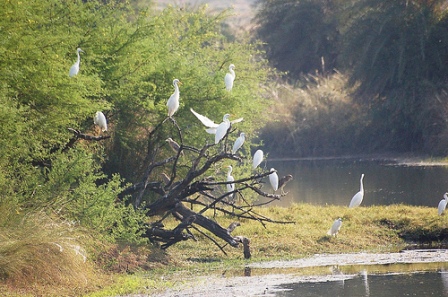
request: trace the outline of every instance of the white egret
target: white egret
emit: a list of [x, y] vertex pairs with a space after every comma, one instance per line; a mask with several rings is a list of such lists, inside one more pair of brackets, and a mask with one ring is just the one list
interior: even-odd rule
[[[231, 174], [233, 169], [231, 165], [229, 165], [227, 166], [228, 170], [227, 177], [227, 182], [232, 182], [234, 181], [234, 177]], [[233, 183], [229, 183], [231, 184], [226, 184], [227, 192], [233, 192], [235, 189], [235, 184]]]
[[178, 84], [182, 84], [181, 83], [178, 79], [174, 79], [173, 81], [173, 85], [175, 90], [173, 94], [170, 97], [167, 102], [168, 112], [168, 116], [171, 117], [172, 117], [179, 107], [179, 102], [180, 94]]
[[[216, 134], [217, 126], [218, 128], [219, 124], [217, 124], [213, 121], [207, 117], [200, 114], [195, 111], [191, 108], [190, 107], [190, 111], [200, 120], [203, 125], [207, 127], [206, 131], [210, 134]], [[232, 124], [234, 124], [243, 121], [243, 118], [239, 118], [229, 122]], [[223, 120], [224, 122], [224, 118], [223, 116]]]
[[105, 116], [101, 111], [97, 111], [94, 117], [94, 124], [99, 126], [100, 127], [102, 132], [108, 131], [107, 130], [107, 121]]
[[246, 133], [242, 132], [239, 137], [235, 140], [232, 150], [232, 154], [235, 154], [238, 149], [242, 147], [242, 146], [245, 141], [245, 134]]
[[442, 215], [444, 212], [446, 208], [448, 200], [448, 193], [446, 193], [442, 196], [445, 197], [439, 202], [438, 207], [438, 215]]
[[227, 133], [227, 132], [230, 128], [231, 125], [229, 119], [228, 121], [229, 114], [225, 114], [223, 118], [223, 120], [218, 126], [216, 129], [215, 138], [215, 144], [218, 144], [224, 137]]
[[[168, 138], [164, 141], [168, 142], [169, 145], [176, 154], [178, 153], [180, 149], [180, 145], [175, 141], [171, 138]], [[180, 155], [183, 156], [183, 151], [182, 152], [181, 150]]]
[[331, 236], [336, 236], [340, 229], [342, 225], [342, 220], [343, 219], [339, 218], [335, 220], [332, 226], [328, 231], [327, 234]]
[[84, 52], [81, 48], [77, 48], [77, 60], [71, 67], [69, 71], [69, 77], [72, 77], [77, 75], [79, 71], [80, 61], [80, 52]]
[[225, 82], [225, 86], [227, 91], [231, 91], [232, 90], [235, 77], [235, 75], [234, 68], [235, 68], [234, 64], [230, 64], [229, 67], [229, 72], [231, 73], [226, 73], [224, 80]]
[[279, 182], [278, 174], [277, 173], [273, 167], [272, 169], [271, 167], [270, 172], [272, 172], [269, 176], [269, 180], [272, 187], [274, 191], [274, 192], [278, 190]]
[[285, 194], [284, 190], [284, 186], [291, 180], [294, 178], [293, 177], [290, 173], [289, 175], [284, 176], [279, 180], [278, 187], [281, 191], [281, 194]]
[[253, 160], [252, 169], [254, 169], [260, 165], [263, 160], [264, 156], [263, 152], [262, 150], [258, 150], [254, 153]]
[[358, 207], [362, 203], [364, 195], [364, 191], [363, 182], [364, 174], [362, 174], [360, 180], [360, 191], [355, 194], [351, 200], [349, 206], [349, 208]]

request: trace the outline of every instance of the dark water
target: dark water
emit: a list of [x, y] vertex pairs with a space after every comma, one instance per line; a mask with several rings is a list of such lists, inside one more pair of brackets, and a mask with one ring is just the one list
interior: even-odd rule
[[448, 296], [448, 272], [438, 271], [440, 272], [419, 272], [403, 274], [359, 275], [351, 279], [344, 280], [310, 283], [295, 283], [284, 285], [278, 287], [279, 291], [276, 291], [275, 296], [294, 296], [309, 297], [330, 296], [335, 297], [339, 296], [348, 297], [366, 297], [375, 296], [388, 297], [411, 296]]
[[331, 160], [305, 160], [267, 161], [267, 167], [277, 169], [279, 177], [289, 174], [294, 175], [294, 180], [285, 185], [285, 191], [290, 193], [278, 204], [285, 206], [293, 202], [303, 202], [321, 205], [348, 205], [354, 194], [359, 191], [361, 174], [365, 173], [364, 182], [365, 195], [362, 205], [366, 206], [373, 205], [386, 205], [403, 203], [408, 205], [431, 206], [437, 207], [439, 201], [443, 198], [443, 194], [448, 191], [448, 166], [411, 166], [399, 165], [389, 161], [350, 159], [333, 159]]

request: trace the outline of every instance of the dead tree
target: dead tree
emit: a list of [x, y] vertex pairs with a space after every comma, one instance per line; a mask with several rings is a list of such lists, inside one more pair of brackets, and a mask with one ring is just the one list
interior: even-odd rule
[[[194, 232], [200, 232], [220, 248], [222, 252], [226, 254], [224, 248], [227, 244], [233, 247], [243, 244], [245, 258], [250, 258], [250, 240], [242, 235], [232, 236], [232, 232], [239, 225], [239, 221], [231, 224], [228, 228], [224, 228], [215, 221], [203, 215], [205, 211], [210, 210], [232, 216], [237, 220], [246, 219], [258, 222], [264, 226], [269, 222], [276, 223], [293, 223], [274, 221], [256, 212], [252, 199], [246, 199], [246, 193], [250, 192], [267, 198], [263, 205], [279, 199], [287, 193], [271, 194], [264, 190], [262, 179], [272, 172], [257, 172], [231, 182], [221, 181], [217, 178], [209, 175], [211, 168], [226, 160], [243, 161], [239, 155], [233, 154], [228, 146], [228, 136], [233, 132], [231, 127], [221, 142], [217, 144], [206, 144], [201, 148], [195, 148], [184, 143], [181, 130], [173, 118], [167, 118], [153, 129], [148, 142], [153, 145], [148, 150], [142, 176], [139, 182], [130, 186], [121, 193], [120, 198], [131, 194], [134, 207], [144, 209], [148, 217], [152, 217], [155, 221], [145, 227], [144, 236], [154, 243], [161, 244], [161, 248], [165, 249], [178, 242], [184, 240], [195, 239]], [[176, 151], [164, 146], [168, 144], [163, 140], [174, 135], [159, 135], [162, 125], [173, 125], [178, 144]], [[163, 221], [171, 216], [180, 222], [174, 229], [168, 229], [164, 227]], [[233, 192], [220, 191], [216, 189], [231, 183], [236, 186]], [[156, 197], [150, 201], [145, 201], [147, 196]], [[239, 199], [228, 199], [235, 194]], [[202, 230], [208, 230], [213, 236], [208, 235]], [[176, 154], [167, 156], [167, 152]], [[221, 244], [218, 240], [222, 240], [226, 244]]]
[[[251, 258], [250, 239], [242, 235], [232, 235], [233, 231], [240, 225], [239, 218], [258, 222], [264, 226], [268, 223], [292, 223], [294, 222], [275, 221], [256, 212], [254, 207], [268, 204], [286, 195], [281, 186], [280, 194], [272, 194], [263, 189], [263, 179], [269, 175], [270, 171], [252, 173], [233, 181], [221, 181], [213, 175], [209, 175], [211, 168], [226, 160], [230, 160], [240, 163], [244, 160], [238, 155], [233, 153], [228, 145], [228, 136], [233, 133], [231, 126], [225, 136], [218, 144], [204, 144], [201, 149], [189, 146], [184, 143], [181, 130], [174, 118], [167, 118], [156, 126], [149, 135], [147, 155], [142, 166], [142, 175], [140, 181], [128, 187], [117, 197], [121, 199], [131, 194], [134, 207], [146, 211], [147, 216], [155, 219], [152, 223], [145, 225], [143, 235], [164, 249], [184, 240], [196, 239], [192, 231], [200, 233], [213, 242], [225, 254], [225, 245], [237, 247], [242, 243], [245, 259]], [[93, 141], [100, 141], [111, 137], [109, 135], [95, 136], [81, 133], [79, 130], [68, 128], [74, 134], [67, 144], [64, 149], [70, 149], [78, 139]], [[203, 215], [208, 209], [234, 217], [236, 221], [225, 228], [215, 221]], [[162, 127], [169, 124], [173, 126], [178, 139], [178, 143], [171, 139], [172, 135], [163, 135]], [[174, 229], [165, 228], [163, 221], [171, 216], [180, 222]], [[266, 202], [255, 203], [248, 199], [246, 193], [252, 193], [267, 198]], [[232, 183], [235, 185], [234, 190], [229, 192], [218, 189]], [[209, 231], [213, 236], [206, 234], [203, 230]], [[167, 151], [176, 155], [167, 156]], [[221, 245], [217, 239], [221, 240], [226, 243]], [[293, 178], [290, 174], [285, 182]], [[170, 148], [163, 148], [164, 145], [170, 145]], [[144, 197], [156, 197], [148, 200]], [[239, 199], [228, 199], [235, 196]]]

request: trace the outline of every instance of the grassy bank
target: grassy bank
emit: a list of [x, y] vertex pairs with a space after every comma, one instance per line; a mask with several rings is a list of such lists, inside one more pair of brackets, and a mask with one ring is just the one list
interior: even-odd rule
[[[294, 223], [282, 224], [269, 223], [265, 226], [259, 223], [245, 220], [240, 221], [241, 225], [232, 234], [243, 235], [251, 239], [252, 258], [244, 261], [242, 248], [225, 247], [227, 257], [216, 246], [201, 235], [195, 233], [197, 241], [189, 240], [170, 247], [165, 253], [158, 250], [143, 251], [136, 249], [121, 249], [111, 256], [116, 265], [127, 268], [122, 270], [131, 273], [110, 274], [88, 271], [82, 274], [77, 271], [81, 280], [73, 275], [66, 278], [77, 287], [72, 289], [66, 281], [55, 282], [56, 288], [52, 287], [51, 278], [43, 289], [40, 284], [33, 289], [40, 292], [39, 296], [80, 296], [89, 291], [97, 291], [86, 296], [106, 296], [121, 295], [133, 292], [154, 292], [168, 288], [192, 275], [197, 275], [243, 267], [248, 262], [296, 258], [319, 253], [341, 253], [365, 251], [374, 253], [378, 252], [397, 251], [411, 243], [440, 244], [448, 240], [448, 216], [437, 216], [437, 208], [407, 206], [401, 205], [362, 207], [351, 209], [339, 206], [317, 206], [306, 204], [295, 204], [287, 208], [275, 207], [257, 209], [258, 213], [277, 221], [286, 221]], [[27, 289], [18, 294], [14, 293], [14, 282], [9, 282], [0, 287], [3, 296], [27, 296], [35, 296]], [[333, 222], [338, 216], [344, 220], [339, 235], [334, 238], [326, 234]], [[61, 265], [59, 257], [47, 257], [46, 267], [58, 267], [57, 271], [68, 273]], [[146, 270], [140, 269], [131, 264], [143, 257], [153, 263], [144, 263]], [[235, 220], [231, 217], [220, 216], [215, 218], [224, 227]], [[55, 245], [51, 243], [51, 255], [58, 253]], [[22, 281], [26, 281], [26, 275], [21, 274]], [[26, 242], [20, 249], [26, 250]], [[50, 249], [42, 249], [45, 254]], [[74, 253], [75, 260], [80, 258]], [[64, 287], [62, 292], [57, 286]], [[0, 244], [5, 248], [7, 243]]]
[[[234, 235], [244, 235], [250, 238], [252, 255], [250, 262], [280, 259], [291, 259], [319, 253], [343, 253], [365, 251], [374, 253], [379, 252], [397, 251], [409, 244], [417, 243], [438, 245], [448, 240], [448, 216], [437, 216], [437, 208], [405, 206], [401, 205], [363, 207], [352, 209], [339, 206], [315, 206], [307, 204], [296, 204], [288, 208], [275, 207], [258, 209], [259, 213], [278, 221], [292, 221], [294, 224], [269, 224], [265, 226], [255, 222], [241, 220], [241, 226], [234, 231]], [[197, 241], [189, 240], [171, 247], [166, 254], [160, 254], [168, 264], [165, 268], [121, 278], [112, 288], [88, 296], [110, 296], [117, 292], [121, 294], [132, 292], [142, 292], [149, 293], [168, 288], [186, 279], [190, 276], [226, 271], [230, 274], [233, 268], [241, 270], [248, 262], [243, 257], [242, 248], [225, 247], [227, 257], [214, 245], [198, 234]], [[344, 221], [339, 235], [334, 239], [326, 234], [333, 222], [339, 216]], [[234, 219], [227, 217], [217, 217], [216, 220], [223, 225], [230, 224]]]

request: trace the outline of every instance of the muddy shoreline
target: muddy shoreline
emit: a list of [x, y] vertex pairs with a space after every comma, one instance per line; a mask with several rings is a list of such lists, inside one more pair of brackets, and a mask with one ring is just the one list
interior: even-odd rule
[[[401, 252], [393, 253], [360, 253], [338, 254], [317, 254], [310, 257], [300, 259], [284, 261], [273, 261], [249, 263], [246, 267], [250, 274], [246, 276], [237, 276], [215, 275], [199, 276], [178, 281], [179, 285], [164, 292], [145, 294], [128, 295], [125, 297], [139, 297], [158, 296], [162, 297], [187, 296], [209, 296], [218, 297], [241, 296], [274, 296], [275, 292], [279, 290], [278, 286], [283, 284], [305, 282], [319, 282], [344, 280], [356, 277], [358, 274], [333, 273], [329, 268], [327, 274], [311, 275], [301, 275], [287, 272], [289, 268], [330, 267], [352, 266], [357, 265], [361, 266], [374, 265], [405, 264], [428, 263], [448, 263], [448, 249], [425, 249], [423, 250], [405, 250]], [[285, 273], [271, 273], [255, 275], [250, 275], [251, 269], [276, 269], [277, 272], [284, 269]]]

